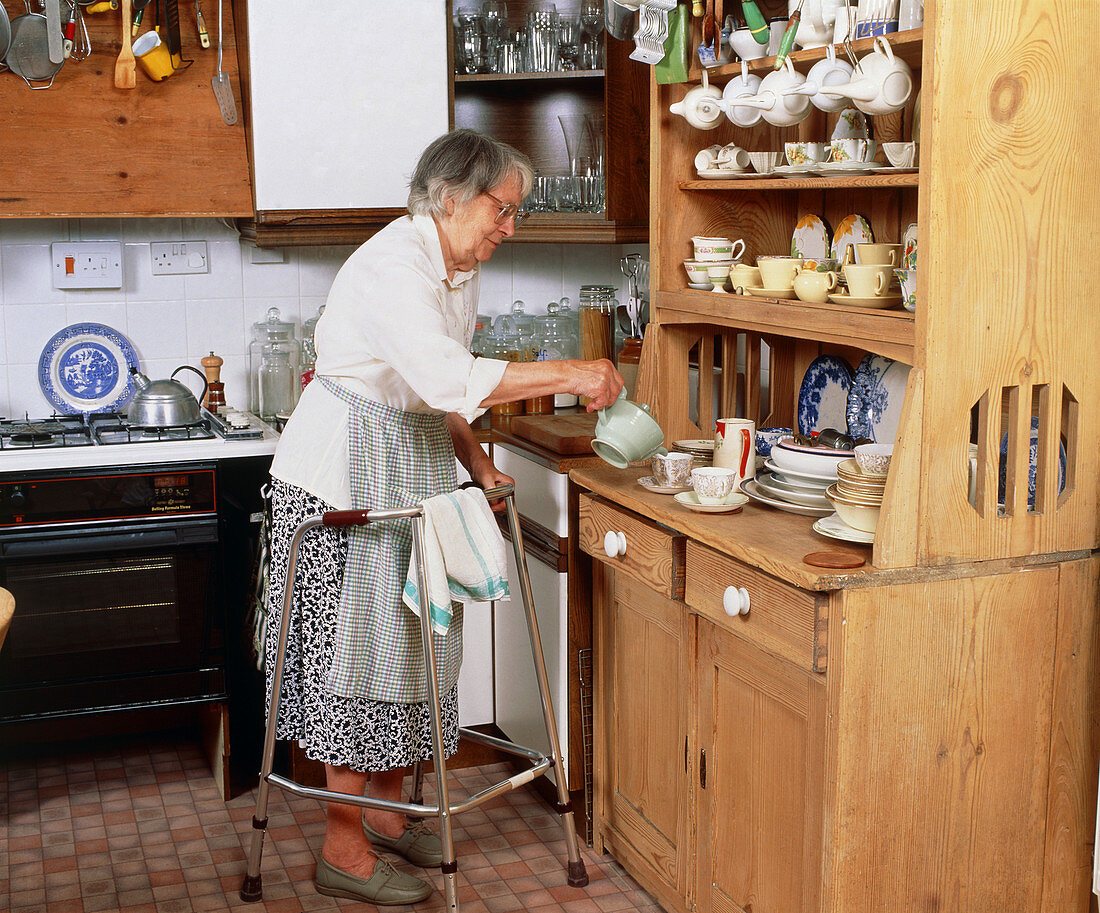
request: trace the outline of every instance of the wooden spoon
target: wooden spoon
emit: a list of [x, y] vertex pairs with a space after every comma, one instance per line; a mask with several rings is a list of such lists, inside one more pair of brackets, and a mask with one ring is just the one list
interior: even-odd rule
[[132, 49], [131, 26], [131, 0], [122, 0], [122, 46], [115, 65], [114, 86], [121, 89], [133, 89], [136, 85], [136, 62]]

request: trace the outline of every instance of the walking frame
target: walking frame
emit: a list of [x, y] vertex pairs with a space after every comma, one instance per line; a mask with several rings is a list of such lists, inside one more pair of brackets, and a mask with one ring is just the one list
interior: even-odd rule
[[[555, 808], [561, 819], [568, 854], [567, 879], [569, 886], [585, 886], [589, 880], [580, 853], [535, 612], [512, 484], [507, 484], [484, 490], [489, 501], [503, 498], [514, 552], [551, 756], [509, 741], [462, 727], [459, 736], [526, 760], [531, 766], [452, 805], [443, 750], [439, 684], [435, 675], [435, 653], [431, 628], [423, 545], [424, 512], [420, 506], [396, 509], [331, 511], [305, 519], [293, 533], [282, 606], [269, 712], [265, 734], [250, 850], [240, 898], [250, 903], [262, 900], [261, 860], [266, 829], [269, 790], [272, 785], [299, 796], [400, 813], [417, 818], [438, 817], [446, 911], [458, 913], [457, 872], [451, 818], [554, 771], [558, 798]], [[320, 526], [341, 528], [397, 519], [411, 519], [419, 592], [421, 643], [424, 652], [438, 797], [436, 806], [423, 804], [420, 789], [422, 764], [414, 766], [414, 788], [409, 802], [393, 801], [305, 786], [272, 771], [283, 670], [292, 605], [292, 595], [299, 545], [304, 535]]]

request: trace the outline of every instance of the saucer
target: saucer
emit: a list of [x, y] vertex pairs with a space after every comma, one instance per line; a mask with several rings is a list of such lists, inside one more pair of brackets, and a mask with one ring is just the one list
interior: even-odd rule
[[894, 307], [901, 304], [903, 299], [901, 295], [893, 294], [868, 298], [864, 298], [840, 294], [829, 294], [829, 301], [838, 304], [865, 308], [884, 309]]
[[712, 283], [695, 283], [689, 282], [688, 285], [690, 288], [698, 290], [705, 290], [709, 291], [714, 289]]
[[749, 500], [748, 496], [739, 491], [732, 491], [724, 503], [715, 505], [704, 505], [699, 502], [696, 493], [692, 491], [685, 491], [674, 496], [675, 500], [689, 509], [697, 512], [710, 513], [726, 513], [740, 511]]
[[754, 171], [743, 169], [736, 170], [732, 169], [719, 169], [696, 170], [699, 178], [709, 180], [722, 180], [758, 177], [760, 176]]
[[773, 298], [780, 299], [796, 299], [796, 294], [792, 288], [788, 289], [767, 289], [750, 287], [746, 286], [745, 290], [755, 297]]
[[833, 539], [864, 544], [874, 544], [874, 534], [854, 529], [842, 521], [837, 514], [833, 513], [829, 516], [817, 520], [812, 524], [812, 528], [819, 533]]
[[663, 494], [675, 494], [691, 490], [691, 485], [677, 486], [663, 486], [656, 484], [652, 476], [642, 476], [637, 481], [641, 486], [654, 493]]
[[779, 165], [775, 167], [774, 173], [786, 177], [800, 177], [812, 175], [819, 163], [792, 165]]
[[860, 174], [878, 172], [882, 170], [885, 166], [877, 163], [870, 162], [848, 161], [842, 161], [840, 162], [834, 162], [822, 163], [819, 167], [821, 173], [828, 174], [842, 173], [855, 174]]
[[876, 173], [883, 174], [895, 174], [918, 173], [918, 167], [912, 166], [889, 166], [879, 165], [876, 169]]

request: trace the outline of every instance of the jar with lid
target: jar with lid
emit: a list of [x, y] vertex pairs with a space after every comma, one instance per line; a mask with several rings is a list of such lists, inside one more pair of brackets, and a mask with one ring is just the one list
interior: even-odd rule
[[293, 407], [295, 398], [296, 374], [291, 364], [288, 349], [277, 344], [270, 344], [263, 347], [258, 375], [258, 413], [264, 421], [275, 422], [278, 416], [288, 414]]
[[[581, 358], [586, 360], [605, 359], [614, 361], [615, 351], [615, 331], [614, 327], [615, 311], [618, 303], [614, 296], [615, 288], [610, 286], [585, 285], [581, 287], [579, 315]], [[586, 405], [589, 400], [585, 397], [580, 397], [581, 405]]]
[[487, 356], [488, 338], [492, 332], [492, 316], [483, 314], [476, 314], [474, 330], [470, 344], [470, 353], [476, 356]]
[[[547, 315], [537, 319], [541, 341], [540, 358], [547, 360], [557, 360], [574, 359], [579, 357], [579, 348], [574, 321], [574, 314], [568, 306], [569, 298], [562, 298], [560, 302], [550, 302], [547, 306]], [[568, 393], [559, 393], [554, 395], [554, 407], [576, 406], [577, 402], [577, 395]]]
[[[529, 353], [525, 347], [525, 342], [519, 327], [512, 315], [499, 315], [494, 322], [494, 333], [497, 338], [497, 352], [495, 357], [506, 361], [522, 362], [528, 360]], [[524, 406], [522, 399], [512, 402], [495, 404], [489, 409], [493, 414], [502, 415], [508, 415], [519, 414], [523, 412]]]
[[[301, 346], [295, 335], [295, 328], [293, 323], [281, 320], [280, 309], [273, 307], [268, 309], [265, 320], [252, 324], [252, 337], [249, 347], [249, 366], [250, 386], [249, 411], [261, 415], [259, 377], [267, 348], [271, 347], [285, 353], [293, 381], [297, 381], [301, 373]], [[279, 411], [288, 411], [293, 408], [301, 388], [299, 382], [292, 382], [290, 400], [285, 410]]]
[[314, 377], [317, 354], [316, 352], [315, 335], [316, 326], [325, 309], [325, 304], [321, 303], [318, 313], [313, 317], [306, 320], [303, 325], [302, 358], [300, 377], [300, 387], [303, 391]]
[[[533, 327], [530, 336], [524, 337], [529, 361], [544, 361], [559, 357], [547, 347], [546, 328], [547, 317], [539, 316], [532, 319]], [[553, 412], [555, 404], [555, 395], [551, 393], [525, 400], [525, 412], [530, 413], [540, 414]]]

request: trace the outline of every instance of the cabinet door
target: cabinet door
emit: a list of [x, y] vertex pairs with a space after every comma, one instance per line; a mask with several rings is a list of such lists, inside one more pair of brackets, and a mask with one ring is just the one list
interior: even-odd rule
[[415, 0], [367, 4], [343, 1], [316, 7], [298, 4], [256, 4], [249, 17], [250, 96], [255, 205], [257, 211], [403, 207], [407, 196], [408, 178], [423, 147], [448, 129], [447, 19], [444, 0]]
[[690, 860], [689, 819], [690, 789], [688, 774], [689, 692], [688, 615], [684, 605], [657, 594], [626, 575], [615, 574], [599, 565], [594, 570], [597, 585], [596, 628], [598, 665], [596, 687], [596, 731], [597, 832], [607, 849], [629, 866], [632, 875], [670, 909], [686, 909]]
[[698, 622], [698, 692], [696, 722], [699, 780], [696, 786], [697, 837], [696, 902], [698, 911], [750, 911], [754, 913], [808, 913], [820, 910], [825, 724], [825, 679], [777, 658], [700, 618]]

